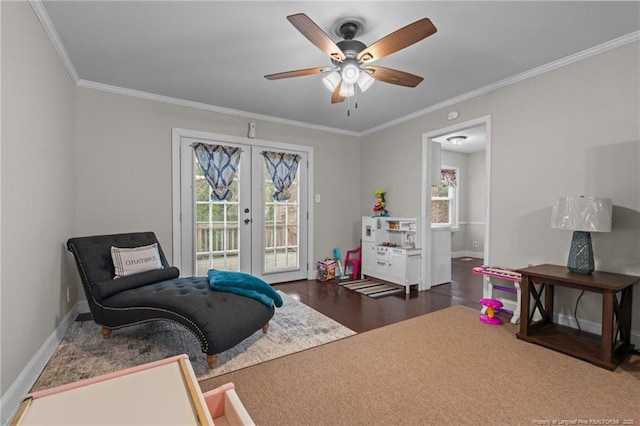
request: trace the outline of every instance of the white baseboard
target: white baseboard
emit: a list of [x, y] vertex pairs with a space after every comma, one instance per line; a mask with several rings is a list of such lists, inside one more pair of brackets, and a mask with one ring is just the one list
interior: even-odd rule
[[[581, 330], [597, 335], [601, 335], [601, 324], [596, 322], [580, 318], [579, 320], [580, 328]], [[570, 327], [575, 329], [579, 329], [576, 321], [573, 317], [566, 314], [558, 314], [554, 316], [554, 323]], [[636, 347], [640, 346], [640, 331], [635, 330], [631, 330], [631, 343], [635, 345]]]
[[2, 425], [8, 425], [17, 412], [24, 398], [33, 386], [44, 368], [65, 335], [68, 328], [78, 315], [78, 303], [71, 308], [71, 309], [27, 364], [20, 374], [1, 398], [0, 407], [0, 411], [1, 415], [0, 420]]
[[90, 313], [90, 311], [87, 300], [85, 299], [78, 301], [76, 305], [77, 307], [77, 313], [80, 314]]
[[484, 259], [484, 253], [482, 252], [470, 251], [457, 251], [451, 253], [451, 257], [454, 258], [471, 257], [480, 259]]

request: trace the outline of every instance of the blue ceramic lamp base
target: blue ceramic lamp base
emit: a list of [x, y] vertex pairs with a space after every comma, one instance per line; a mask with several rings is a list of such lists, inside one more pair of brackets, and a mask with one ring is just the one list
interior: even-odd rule
[[567, 267], [572, 272], [583, 274], [591, 274], [595, 269], [591, 237], [589, 232], [581, 231], [574, 231], [571, 244]]

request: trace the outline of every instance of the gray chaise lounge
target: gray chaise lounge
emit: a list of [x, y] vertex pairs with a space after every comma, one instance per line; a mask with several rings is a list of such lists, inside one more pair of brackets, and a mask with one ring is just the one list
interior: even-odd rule
[[[193, 333], [200, 343], [210, 368], [214, 368], [218, 353], [228, 350], [260, 329], [267, 333], [268, 323], [274, 313], [274, 307], [268, 307], [254, 299], [230, 293], [211, 290], [207, 277], [178, 277], [179, 271], [174, 267], [170, 267], [154, 233], [142, 232], [74, 238], [67, 240], [67, 248], [74, 256], [93, 319], [99, 325], [103, 327], [102, 332], [105, 339], [109, 338], [112, 330], [149, 321], [162, 320], [178, 323]], [[157, 243], [163, 269], [144, 272], [114, 280], [114, 268], [110, 247], [131, 248]]]

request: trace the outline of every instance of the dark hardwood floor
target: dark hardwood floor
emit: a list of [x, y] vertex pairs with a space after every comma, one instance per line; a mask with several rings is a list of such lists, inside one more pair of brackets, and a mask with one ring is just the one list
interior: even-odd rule
[[279, 290], [359, 333], [455, 305], [465, 305], [480, 310], [479, 301], [482, 297], [482, 276], [472, 273], [473, 267], [482, 265], [482, 259], [463, 260], [459, 259], [452, 259], [452, 282], [433, 287], [428, 291], [417, 291], [414, 285], [409, 295], [395, 295], [374, 299], [340, 286], [334, 281], [322, 282], [307, 280], [273, 285]]

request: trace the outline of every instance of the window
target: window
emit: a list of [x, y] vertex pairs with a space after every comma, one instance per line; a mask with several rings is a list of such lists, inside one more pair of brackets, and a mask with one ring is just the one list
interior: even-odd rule
[[[183, 275], [205, 276], [209, 269], [216, 269], [246, 272], [264, 279], [268, 276], [269, 283], [273, 283], [313, 278], [313, 271], [307, 268], [312, 264], [312, 240], [309, 229], [313, 229], [307, 199], [312, 187], [313, 148], [288, 144], [250, 139], [174, 128], [172, 143], [174, 164], [178, 165], [173, 172], [174, 264], [179, 265]], [[213, 175], [214, 186], [207, 180], [194, 149], [199, 144], [237, 148], [242, 150], [233, 181], [225, 172], [223, 182]], [[292, 165], [285, 159], [273, 166], [280, 180], [275, 183], [262, 152], [273, 149], [286, 155], [295, 154], [299, 164], [295, 178], [290, 174], [278, 172], [286, 165], [292, 171]], [[272, 196], [276, 188], [281, 192], [276, 202]], [[285, 189], [289, 190], [291, 197], [285, 201]], [[219, 168], [208, 164], [205, 170]], [[212, 197], [212, 186], [215, 187], [216, 195]], [[232, 182], [226, 188], [224, 182]], [[290, 179], [291, 187], [285, 184]]]
[[238, 257], [239, 252], [238, 205], [238, 179], [234, 179], [230, 187], [233, 194], [231, 200], [218, 201], [211, 197], [211, 187], [205, 179], [202, 169], [194, 158], [196, 197], [195, 203], [196, 211], [195, 217], [196, 263], [196, 276], [206, 276], [208, 270], [212, 268], [221, 270], [240, 271]]
[[445, 227], [458, 228], [457, 208], [458, 202], [458, 183], [459, 168], [444, 166], [441, 171], [441, 180], [440, 185], [431, 187], [431, 225], [434, 227]]
[[276, 191], [273, 179], [265, 168], [264, 177], [264, 183], [266, 198], [264, 206], [265, 210], [264, 234], [265, 238], [264, 247], [264, 271], [268, 273], [276, 271], [298, 268], [300, 260], [298, 256], [298, 250], [300, 242], [298, 233], [299, 225], [299, 192], [298, 175], [296, 175], [289, 189], [292, 198], [282, 201], [275, 201], [272, 196]]

